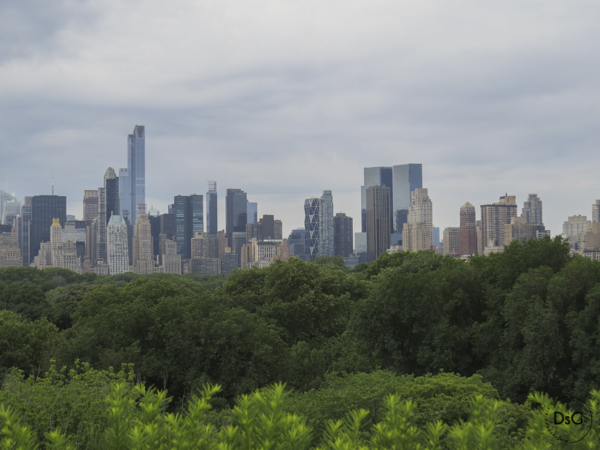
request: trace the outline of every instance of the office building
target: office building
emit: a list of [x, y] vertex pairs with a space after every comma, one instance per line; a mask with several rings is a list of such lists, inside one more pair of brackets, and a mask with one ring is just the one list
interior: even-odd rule
[[39, 252], [34, 259], [33, 264], [36, 268], [41, 269], [52, 267], [68, 269], [78, 273], [82, 273], [81, 262], [77, 255], [77, 251], [76, 244], [71, 241], [63, 242], [62, 235], [62, 228], [59, 219], [53, 217], [53, 221], [49, 231], [50, 241], [41, 243]]
[[194, 238], [191, 239], [191, 259], [220, 258], [220, 246], [219, 239], [215, 237], [211, 238], [208, 233], [197, 232]]
[[204, 232], [204, 222], [203, 199], [202, 195], [193, 194], [188, 196], [177, 195], [174, 199], [175, 225], [177, 249], [177, 253], [181, 255], [183, 259], [191, 259], [191, 239], [195, 236], [197, 232]]
[[10, 201], [5, 201], [4, 204], [2, 216], [0, 217], [1, 223], [10, 226], [12, 230], [12, 228], [17, 226], [16, 221], [17, 217], [21, 215], [21, 202], [15, 199]]
[[600, 222], [600, 200], [596, 200], [596, 201], [592, 206], [592, 222]]
[[42, 242], [50, 242], [50, 229], [53, 223], [53, 219], [57, 218], [60, 224], [66, 223], [66, 197], [55, 195], [40, 195], [32, 197], [31, 202], [30, 248], [30, 256], [31, 260], [27, 262], [28, 266], [39, 251]]
[[[364, 168], [364, 184], [361, 188], [361, 230], [366, 233], [366, 189], [372, 186], [387, 186], [390, 190], [390, 218], [392, 218], [393, 192], [393, 184], [392, 167], [370, 167], [368, 168]], [[393, 229], [393, 223], [389, 226]]]
[[563, 232], [562, 234], [564, 238], [568, 239], [572, 242], [578, 239], [579, 233], [586, 232], [588, 228], [588, 223], [587, 216], [579, 215], [574, 216], [569, 216], [567, 221], [563, 223]]
[[247, 205], [247, 223], [255, 223], [258, 221], [258, 217], [257, 202], [248, 202]]
[[367, 228], [367, 257], [370, 262], [375, 260], [390, 247], [391, 224], [390, 219], [390, 189], [386, 186], [372, 186], [366, 189], [366, 200], [367, 214], [366, 218]]
[[18, 231], [19, 247], [21, 251], [22, 259], [22, 266], [28, 266], [33, 258], [30, 255], [30, 231], [32, 212], [32, 197], [26, 196], [24, 199], [24, 203], [21, 209], [21, 215], [17, 219], [17, 227]]
[[131, 179], [129, 175], [129, 170], [126, 168], [120, 168], [119, 171], [119, 203], [121, 210], [121, 215], [125, 221], [132, 225], [131, 212], [132, 199], [131, 194]]
[[177, 245], [175, 241], [168, 239], [167, 240], [165, 235], [161, 235], [159, 250], [159, 265], [158, 272], [163, 273], [182, 274], [182, 259], [180, 254], [177, 254]]
[[444, 229], [443, 236], [443, 254], [455, 257], [461, 257], [461, 227], [448, 227]]
[[116, 175], [115, 171], [113, 167], [108, 167], [105, 173], [104, 178], [105, 202], [106, 202], [105, 209], [106, 223], [107, 225], [112, 215], [120, 216], [121, 212], [120, 206], [119, 187], [119, 179]]
[[247, 219], [247, 193], [239, 189], [226, 189], [226, 236], [228, 240], [228, 246], [233, 248], [233, 233], [244, 233], [244, 239], [245, 241], [246, 226], [248, 222]]
[[320, 222], [320, 239], [321, 241], [319, 247], [320, 251], [320, 255], [333, 256], [334, 254], [334, 228], [333, 199], [331, 190], [324, 190], [321, 197], [319, 218]]
[[154, 272], [154, 263], [153, 246], [150, 222], [145, 211], [141, 210], [139, 213], [135, 226], [135, 230], [133, 240], [133, 272], [136, 274], [150, 274]]
[[396, 165], [392, 167], [392, 177], [393, 191], [391, 196], [393, 215], [393, 232], [397, 234], [402, 233], [404, 225], [408, 220], [408, 212], [412, 199], [412, 193], [417, 189], [422, 188], [422, 164], [405, 164], [401, 165]]
[[528, 200], [524, 202], [524, 206], [522, 210], [522, 216], [525, 220], [525, 223], [531, 224], [539, 226], [543, 226], [542, 202], [536, 194], [529, 194]]
[[208, 181], [209, 189], [206, 195], [206, 223], [207, 233], [212, 237], [216, 237], [218, 229], [218, 224], [217, 189], [217, 185], [215, 181]]
[[428, 189], [424, 188], [416, 188], [411, 195], [411, 203], [408, 210], [407, 223], [404, 224], [403, 231], [403, 250], [415, 252], [427, 250], [431, 250], [433, 246], [432, 204], [431, 200], [428, 196]]
[[23, 265], [23, 258], [20, 249], [17, 231], [14, 227], [10, 232], [0, 232], [0, 267], [21, 266]]
[[131, 223], [137, 223], [137, 217], [140, 212], [146, 210], [145, 191], [145, 126], [136, 125], [132, 134], [128, 135], [128, 174], [131, 181], [131, 215], [130, 219]]
[[99, 208], [98, 203], [98, 190], [84, 190], [83, 207], [83, 220], [88, 222], [88, 226], [98, 215]]
[[494, 247], [499, 248], [503, 246], [505, 241], [505, 225], [511, 223], [511, 219], [517, 216], [517, 212], [516, 197], [506, 195], [499, 198], [499, 202], [486, 205], [481, 205], [482, 243], [484, 247], [481, 253], [485, 253], [485, 247]]
[[343, 213], [337, 213], [334, 217], [334, 255], [337, 256], [349, 257], [353, 252], [353, 219], [345, 214]]
[[461, 256], [477, 254], [478, 251], [477, 244], [476, 210], [474, 206], [467, 201], [460, 209], [460, 254]]
[[302, 259], [306, 259], [305, 250], [305, 238], [306, 230], [303, 228], [299, 229], [296, 229], [291, 232], [288, 238], [288, 244], [290, 248], [290, 255], [298, 257]]
[[5, 224], [4, 220], [5, 212], [5, 204], [11, 202], [17, 201], [17, 199], [14, 195], [2, 190], [0, 190], [0, 223]]
[[124, 273], [130, 271], [129, 259], [128, 234], [127, 225], [124, 220], [120, 215], [112, 215], [107, 226], [107, 262], [109, 269], [109, 274], [111, 275]]
[[536, 233], [538, 225], [534, 223], [528, 223], [526, 217], [520, 215], [520, 217], [511, 217], [511, 223], [504, 225], [505, 229], [504, 236], [504, 241], [503, 245], [506, 246], [510, 244], [514, 240], [522, 242], [528, 239], [536, 239], [537, 237]]
[[323, 195], [319, 198], [314, 198], [306, 199], [304, 207], [305, 213], [305, 254], [308, 259], [313, 259], [319, 256], [326, 255], [334, 256], [334, 233], [333, 210], [333, 198], [330, 190], [324, 190]]

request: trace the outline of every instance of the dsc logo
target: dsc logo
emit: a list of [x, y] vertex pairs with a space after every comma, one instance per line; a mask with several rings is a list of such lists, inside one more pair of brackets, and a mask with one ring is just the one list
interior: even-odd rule
[[[574, 398], [570, 399], [562, 398], [555, 402], [552, 408], [546, 409], [546, 426], [554, 438], [561, 442], [570, 444], [578, 442], [584, 438], [589, 433], [592, 423], [592, 417], [591, 412], [585, 402]], [[578, 405], [574, 410], [569, 408], [569, 405]]]

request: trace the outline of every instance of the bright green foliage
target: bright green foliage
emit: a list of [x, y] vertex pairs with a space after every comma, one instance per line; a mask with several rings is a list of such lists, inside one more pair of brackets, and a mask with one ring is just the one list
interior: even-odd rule
[[[81, 364], [77, 363], [76, 368], [67, 372], [66, 367], [58, 372], [53, 364], [46, 374], [37, 378], [24, 376], [22, 372], [13, 370], [5, 380], [0, 393], [0, 402], [19, 415], [39, 439], [56, 429], [64, 430], [76, 442], [81, 443], [90, 428], [101, 425], [106, 421], [105, 399], [112, 390], [112, 381], [132, 382], [133, 376], [132, 368], [124, 367], [118, 374], [112, 371], [97, 371], [89, 367], [87, 363]], [[129, 384], [129, 391], [133, 387]]]
[[43, 443], [48, 449], [70, 449], [79, 448], [102, 449], [289, 449], [300, 450], [315, 448], [320, 450], [385, 449], [461, 450], [482, 449], [600, 449], [599, 392], [593, 391], [587, 407], [594, 419], [587, 435], [571, 424], [549, 425], [547, 418], [556, 410], [570, 414], [574, 412], [560, 404], [556, 404], [545, 394], [530, 394], [530, 401], [542, 406], [531, 413], [525, 438], [519, 441], [506, 442], [495, 431], [502, 422], [501, 412], [502, 402], [477, 395], [470, 399], [469, 419], [450, 425], [440, 421], [431, 421], [419, 427], [415, 415], [418, 404], [411, 400], [404, 400], [398, 395], [388, 395], [383, 402], [383, 414], [381, 420], [369, 427], [365, 427], [369, 414], [366, 409], [355, 409], [340, 419], [328, 421], [316, 446], [311, 446], [312, 429], [299, 414], [286, 412], [283, 407], [287, 395], [281, 383], [238, 398], [231, 424], [219, 427], [207, 422], [206, 414], [211, 408], [209, 401], [221, 390], [219, 386], [206, 385], [198, 396], [194, 396], [183, 414], [166, 413], [169, 400], [165, 392], [146, 388], [143, 384], [133, 387], [125, 381], [113, 381], [103, 406], [93, 405], [103, 420], [94, 427], [88, 427], [84, 437], [57, 428], [47, 431], [41, 439], [32, 430], [30, 422], [20, 420], [20, 414], [13, 408], [0, 403], [0, 449], [34, 449]]

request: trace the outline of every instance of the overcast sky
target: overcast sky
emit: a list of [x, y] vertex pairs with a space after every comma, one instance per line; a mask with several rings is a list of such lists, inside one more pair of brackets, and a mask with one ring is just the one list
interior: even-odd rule
[[478, 1], [236, 0], [88, 0], [0, 0], [0, 188], [13, 192], [19, 197], [51, 193], [51, 178], [54, 173], [56, 194], [67, 195], [68, 213], [81, 218], [83, 191], [101, 186], [107, 166], [126, 167], [127, 137], [137, 123], [146, 126], [146, 203], [165, 213], [174, 195], [205, 194], [208, 180], [217, 180], [220, 200], [219, 228], [224, 228], [224, 195], [226, 188], [242, 188], [257, 205], [259, 214], [274, 214], [283, 221], [284, 234], [303, 225], [303, 199], [333, 190], [334, 210], [353, 216], [355, 231], [360, 231], [360, 193], [364, 167], [422, 162], [424, 183], [433, 202], [434, 225], [442, 228], [459, 224], [459, 207], [467, 201], [477, 206], [493, 202], [506, 193], [517, 196], [519, 212], [529, 193], [537, 193], [543, 201], [545, 226], [558, 235], [567, 216], [581, 213], [591, 218], [591, 205], [600, 195], [599, 157], [600, 127], [600, 1]]

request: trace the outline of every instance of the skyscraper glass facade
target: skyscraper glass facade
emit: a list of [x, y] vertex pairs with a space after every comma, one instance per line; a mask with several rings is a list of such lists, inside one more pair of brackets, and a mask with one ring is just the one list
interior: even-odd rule
[[145, 194], [145, 126], [136, 125], [132, 134], [128, 135], [128, 172], [131, 183], [131, 222], [135, 224], [139, 211], [146, 211]]
[[204, 232], [204, 227], [203, 196], [194, 194], [189, 196], [175, 196], [174, 200], [176, 237], [177, 245], [177, 253], [182, 255], [183, 259], [191, 259], [191, 240], [195, 235], [196, 232]]
[[232, 247], [232, 240], [234, 232], [246, 233], [247, 217], [247, 193], [239, 189], [227, 189], [226, 194], [226, 236], [228, 240], [228, 246]]
[[392, 166], [392, 181], [393, 187], [390, 199], [392, 204], [393, 230], [394, 233], [403, 233], [403, 224], [407, 223], [408, 215], [408, 211], [411, 204], [411, 193], [418, 188], [422, 188], [422, 164], [405, 164]]
[[[366, 232], [366, 189], [372, 186], [387, 186], [390, 190], [391, 199], [393, 196], [393, 184], [392, 167], [371, 167], [369, 168], [364, 168], [364, 184], [361, 188], [361, 228], [362, 232]], [[391, 205], [390, 207], [390, 218], [391, 216]]]
[[320, 241], [319, 236], [319, 231], [320, 198], [311, 198], [305, 200], [304, 211], [305, 209], [305, 254], [308, 259], [313, 259], [319, 256], [319, 245]]
[[210, 237], [216, 237], [218, 229], [218, 223], [217, 190], [217, 186], [215, 181], [209, 181], [209, 189], [206, 195], [206, 200], [207, 204], [206, 209], [206, 216], [207, 232]]

